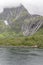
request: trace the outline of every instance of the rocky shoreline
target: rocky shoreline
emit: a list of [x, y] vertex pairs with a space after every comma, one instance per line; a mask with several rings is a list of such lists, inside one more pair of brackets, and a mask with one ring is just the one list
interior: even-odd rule
[[38, 48], [38, 46], [37, 45], [33, 46], [5, 46], [1, 45], [0, 48], [2, 47], [5, 48], [9, 47], [9, 48], [13, 47], [18, 48]]

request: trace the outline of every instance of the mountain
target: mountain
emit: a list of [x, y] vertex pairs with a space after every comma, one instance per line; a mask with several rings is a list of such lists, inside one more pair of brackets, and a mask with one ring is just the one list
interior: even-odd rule
[[[39, 28], [43, 27], [43, 16], [37, 15], [31, 15], [26, 9], [23, 5], [20, 5], [19, 7], [5, 8], [4, 7], [4, 11], [1, 13], [0, 14], [0, 34], [7, 33], [7, 35], [13, 35], [11, 34], [16, 35], [18, 35], [16, 34], [21, 35], [28, 36], [29, 34], [29, 36], [34, 34], [35, 33], [39, 30]], [[8, 26], [7, 24], [8, 22]]]

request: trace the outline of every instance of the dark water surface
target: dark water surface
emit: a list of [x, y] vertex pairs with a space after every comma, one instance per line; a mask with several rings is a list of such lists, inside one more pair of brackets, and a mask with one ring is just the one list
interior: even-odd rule
[[43, 49], [39, 49], [27, 48], [16, 48], [13, 47], [9, 48], [0, 48], [0, 65], [43, 65]]

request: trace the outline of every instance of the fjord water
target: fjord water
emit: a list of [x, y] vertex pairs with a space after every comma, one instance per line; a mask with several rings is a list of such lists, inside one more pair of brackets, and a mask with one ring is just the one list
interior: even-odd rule
[[31, 48], [17, 48], [11, 47], [9, 48], [0, 48], [0, 65], [43, 65], [43, 49]]

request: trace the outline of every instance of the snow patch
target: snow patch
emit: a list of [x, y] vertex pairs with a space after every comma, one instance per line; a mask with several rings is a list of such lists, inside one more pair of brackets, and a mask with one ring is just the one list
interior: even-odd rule
[[6, 20], [3, 22], [7, 25], [9, 25], [7, 20]]

